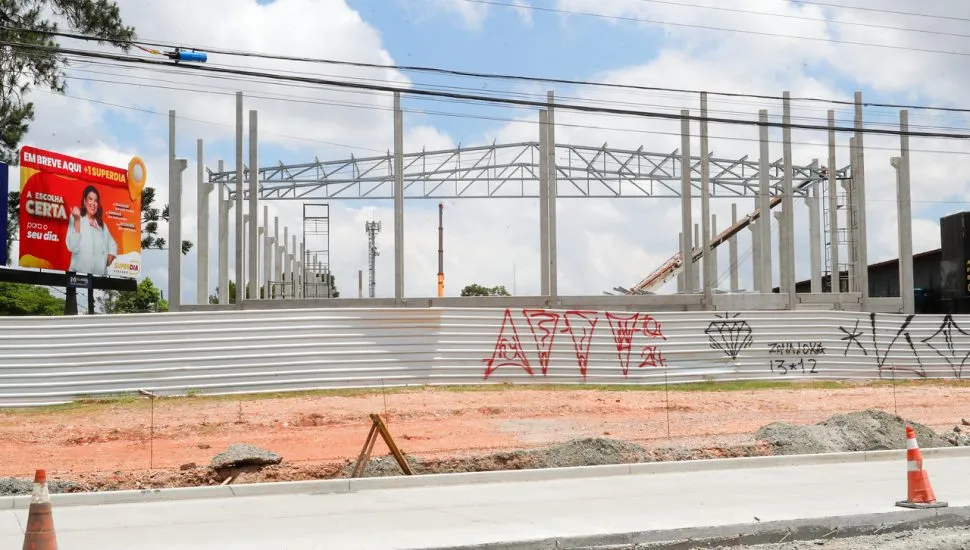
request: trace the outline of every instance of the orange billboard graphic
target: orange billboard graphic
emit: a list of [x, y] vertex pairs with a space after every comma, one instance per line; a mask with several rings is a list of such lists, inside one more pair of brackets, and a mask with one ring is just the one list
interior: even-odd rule
[[23, 147], [20, 152], [20, 266], [25, 267], [132, 278], [138, 277], [141, 271], [141, 191], [145, 181], [145, 166], [139, 159], [133, 159], [127, 170], [29, 147]]

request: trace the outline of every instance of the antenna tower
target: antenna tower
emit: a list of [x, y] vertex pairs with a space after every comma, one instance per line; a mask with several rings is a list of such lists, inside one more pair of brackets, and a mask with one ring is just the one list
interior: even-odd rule
[[375, 242], [377, 233], [381, 231], [381, 223], [375, 221], [365, 222], [365, 229], [368, 235], [369, 276], [369, 297], [374, 299], [376, 286], [375, 273], [375, 260], [379, 253], [378, 249]]

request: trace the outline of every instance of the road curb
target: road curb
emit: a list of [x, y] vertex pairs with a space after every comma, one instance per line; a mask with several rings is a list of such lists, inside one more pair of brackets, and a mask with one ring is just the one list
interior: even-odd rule
[[786, 542], [836, 539], [908, 531], [920, 528], [940, 528], [966, 526], [970, 518], [970, 506], [880, 513], [729, 525], [721, 526], [607, 534], [457, 546], [412, 548], [408, 550], [568, 550], [573, 549], [594, 550], [683, 550], [704, 548], [735, 547]]
[[[55, 494], [51, 495], [53, 505], [58, 507], [225, 498], [295, 494], [332, 494], [364, 491], [510, 482], [548, 481], [633, 475], [668, 474], [737, 469], [804, 466], [898, 460], [905, 463], [906, 450], [887, 450], [840, 453], [731, 458], [575, 467], [381, 477], [244, 484], [236, 485]], [[970, 447], [922, 448], [924, 459], [945, 458], [970, 458]], [[10, 497], [0, 497], [0, 510], [25, 509], [29, 506], [30, 494]], [[56, 472], [51, 472], [48, 477], [56, 480]]]

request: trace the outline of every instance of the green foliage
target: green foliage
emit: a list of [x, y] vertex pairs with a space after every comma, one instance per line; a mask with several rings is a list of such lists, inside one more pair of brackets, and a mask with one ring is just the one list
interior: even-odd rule
[[0, 0], [0, 54], [0, 161], [16, 165], [18, 146], [28, 131], [30, 122], [34, 119], [34, 105], [25, 98], [34, 87], [44, 87], [61, 94], [65, 91], [64, 70], [68, 62], [58, 51], [59, 47], [55, 37], [35, 31], [49, 32], [62, 30], [59, 23], [63, 23], [73, 32], [96, 36], [123, 50], [129, 50], [128, 42], [135, 37], [134, 29], [123, 24], [117, 5], [111, 0]]
[[510, 296], [510, 294], [503, 285], [501, 285], [489, 288], [478, 284], [470, 284], [463, 288], [461, 294], [462, 297], [471, 296]]
[[[160, 218], [169, 223], [169, 206], [166, 204], [161, 212], [153, 206], [155, 199], [155, 189], [150, 187], [145, 187], [142, 191], [141, 201], [142, 221], [142, 249], [157, 249], [162, 250], [166, 248], [167, 240], [163, 237], [158, 237], [158, 223]], [[193, 246], [192, 242], [183, 239], [182, 244], [182, 255], [188, 254]]]
[[101, 311], [106, 314], [163, 312], [168, 311], [168, 302], [162, 298], [160, 290], [154, 285], [150, 278], [147, 277], [139, 283], [136, 291], [108, 291], [98, 300]]
[[0, 283], [0, 315], [63, 315], [66, 300], [53, 297], [45, 288], [33, 285], [10, 283]]
[[7, 211], [6, 244], [5, 242], [7, 263], [9, 266], [12, 261], [11, 253], [12, 249], [12, 243], [19, 227], [19, 207], [20, 193], [15, 191], [8, 194], [6, 205]]

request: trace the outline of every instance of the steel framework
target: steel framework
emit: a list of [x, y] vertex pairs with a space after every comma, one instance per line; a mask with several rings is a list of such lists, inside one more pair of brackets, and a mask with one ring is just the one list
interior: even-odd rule
[[[404, 155], [404, 198], [446, 199], [461, 198], [539, 198], [540, 145], [537, 141], [408, 153]], [[680, 198], [681, 164], [679, 150], [663, 153], [617, 148], [556, 144], [557, 198]], [[259, 200], [296, 200], [393, 199], [394, 155], [389, 151], [387, 155], [297, 164], [258, 168]], [[710, 156], [711, 196], [722, 198], [752, 197], [757, 195], [760, 174], [758, 159], [750, 160], [747, 155], [740, 158], [719, 158]], [[231, 200], [235, 200], [237, 172], [233, 171], [207, 171], [210, 183], [225, 186]], [[814, 161], [810, 164], [792, 167], [795, 182], [822, 181], [819, 162]], [[770, 164], [769, 177], [772, 195], [783, 192], [783, 160], [779, 159]], [[701, 182], [700, 157], [691, 156], [692, 189], [699, 195]], [[805, 187], [794, 192], [797, 197], [808, 197], [809, 189]], [[839, 178], [848, 177], [849, 167], [838, 169]], [[243, 180], [248, 181], [250, 168], [244, 167]], [[249, 190], [244, 187], [244, 198], [248, 200]]]

